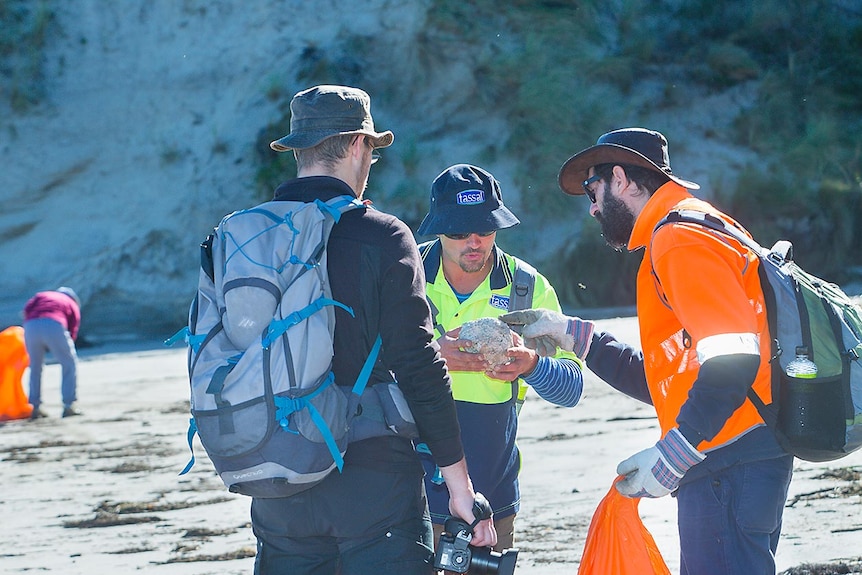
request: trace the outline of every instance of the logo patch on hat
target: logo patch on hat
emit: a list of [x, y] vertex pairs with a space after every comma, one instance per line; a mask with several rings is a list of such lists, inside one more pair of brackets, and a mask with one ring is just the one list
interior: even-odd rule
[[477, 205], [485, 202], [485, 198], [484, 191], [480, 189], [471, 189], [459, 192], [456, 196], [456, 203], [459, 205]]

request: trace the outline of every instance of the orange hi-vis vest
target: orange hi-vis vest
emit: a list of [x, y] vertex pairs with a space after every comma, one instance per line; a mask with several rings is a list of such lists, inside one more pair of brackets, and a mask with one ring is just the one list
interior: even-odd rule
[[[628, 247], [630, 251], [645, 248], [637, 279], [637, 309], [646, 378], [663, 436], [677, 424], [677, 418], [698, 376], [701, 363], [698, 344], [706, 338], [711, 357], [736, 353], [738, 349], [717, 349], [713, 342], [738, 341], [737, 334], [754, 334], [756, 343], [746, 352], [761, 355], [760, 367], [752, 388], [765, 403], [771, 403], [771, 370], [769, 363], [771, 350], [764, 299], [757, 271], [758, 259], [734, 240], [690, 224], [671, 224], [663, 226], [654, 234], [654, 227], [672, 209], [691, 209], [711, 213], [730, 222], [734, 221], [706, 202], [697, 199], [684, 188], [671, 181], [657, 190], [648, 201], [636, 220]], [[765, 423], [750, 400], [746, 401], [732, 414], [715, 437], [701, 442], [696, 448], [704, 452], [726, 445], [751, 430]]]

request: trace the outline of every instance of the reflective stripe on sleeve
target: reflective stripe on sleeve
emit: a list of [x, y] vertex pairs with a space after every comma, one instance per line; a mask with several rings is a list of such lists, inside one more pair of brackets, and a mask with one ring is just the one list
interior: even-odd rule
[[728, 333], [705, 337], [699, 342], [696, 348], [698, 359], [701, 365], [710, 359], [720, 356], [738, 354], [760, 355], [759, 340], [757, 334], [753, 333]]

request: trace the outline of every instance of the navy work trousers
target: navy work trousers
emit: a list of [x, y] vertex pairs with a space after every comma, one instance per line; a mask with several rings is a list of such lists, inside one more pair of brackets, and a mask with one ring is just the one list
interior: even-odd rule
[[775, 573], [775, 555], [781, 530], [783, 511], [792, 474], [793, 456], [787, 456], [735, 465], [680, 486], [676, 496], [678, 501], [678, 521], [681, 550], [681, 575], [771, 575]]

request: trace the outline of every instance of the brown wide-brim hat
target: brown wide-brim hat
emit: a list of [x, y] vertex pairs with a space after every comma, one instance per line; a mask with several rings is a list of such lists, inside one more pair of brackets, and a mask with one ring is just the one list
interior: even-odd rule
[[391, 131], [376, 132], [370, 110], [370, 97], [364, 90], [345, 86], [321, 85], [297, 93], [293, 98], [290, 105], [291, 115], [289, 134], [271, 143], [270, 148], [280, 152], [314, 147], [327, 138], [337, 135], [354, 134], [362, 134], [368, 136], [374, 148], [390, 147], [395, 137]]
[[686, 188], [695, 190], [700, 188], [699, 184], [679, 178], [671, 172], [667, 140], [661, 133], [643, 128], [626, 128], [609, 132], [599, 137], [596, 144], [574, 155], [563, 164], [558, 177], [559, 185], [564, 192], [571, 195], [584, 195], [583, 182], [588, 179], [589, 168], [605, 163], [633, 165], [659, 171], [673, 181]]

